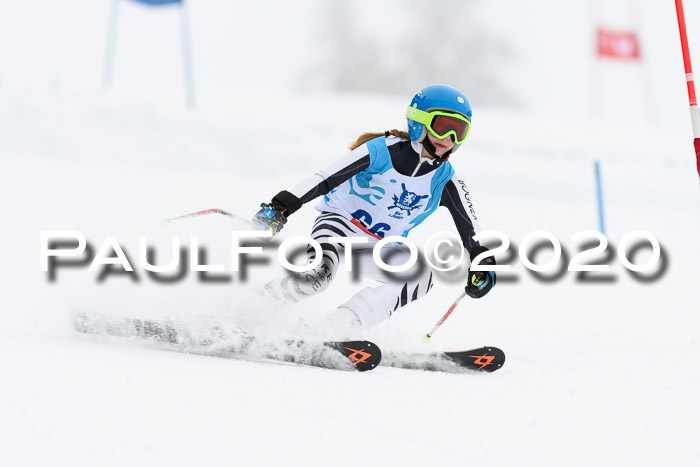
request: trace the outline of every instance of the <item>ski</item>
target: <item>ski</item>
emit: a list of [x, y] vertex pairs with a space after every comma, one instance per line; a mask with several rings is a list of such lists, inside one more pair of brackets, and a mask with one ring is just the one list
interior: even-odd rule
[[501, 368], [505, 362], [505, 354], [500, 348], [486, 346], [470, 350], [462, 351], [451, 351], [427, 353], [391, 352], [385, 352], [381, 364], [385, 366], [408, 369], [414, 369], [428, 371], [436, 371], [452, 373], [457, 373], [467, 371], [493, 372]]
[[318, 341], [267, 339], [237, 332], [229, 334], [220, 328], [208, 326], [197, 328], [169, 321], [137, 319], [102, 315], [84, 312], [73, 312], [73, 328], [80, 333], [113, 336], [154, 341], [158, 342], [166, 349], [201, 355], [224, 357], [240, 356], [255, 359], [265, 359], [316, 367], [364, 372], [371, 370], [378, 366], [382, 358], [381, 350], [372, 342], [363, 340], [343, 341]]

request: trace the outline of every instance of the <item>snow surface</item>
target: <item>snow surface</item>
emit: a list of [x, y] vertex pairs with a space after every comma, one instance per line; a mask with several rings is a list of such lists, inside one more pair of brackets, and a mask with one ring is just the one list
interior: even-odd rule
[[[170, 465], [699, 465], [700, 365], [697, 232], [700, 231], [699, 193], [672, 5], [642, 2], [660, 119], [654, 122], [625, 112], [632, 103], [612, 98], [605, 102], [615, 109], [591, 122], [586, 72], [566, 75], [578, 91], [568, 100], [559, 80], [550, 77], [567, 70], [545, 53], [526, 55], [513, 65], [526, 105], [517, 109], [476, 108], [471, 138], [452, 159], [457, 171], [467, 179], [482, 226], [503, 231], [517, 244], [530, 231], [544, 229], [556, 234], [569, 253], [575, 252], [570, 236], [582, 230], [597, 230], [593, 159], [601, 159], [608, 221], [608, 238], [616, 246], [627, 231], [645, 230], [655, 234], [668, 258], [668, 270], [655, 282], [638, 282], [613, 259], [614, 283], [579, 283], [572, 272], [548, 284], [534, 279], [518, 260], [513, 262], [515, 282], [502, 281], [484, 300], [465, 300], [426, 346], [420, 338], [442, 315], [461, 290], [462, 280], [442, 277], [430, 294], [371, 331], [368, 337], [387, 350], [462, 349], [493, 344], [507, 352], [506, 366], [494, 374], [447, 375], [381, 367], [364, 374], [165, 352], [145, 343], [81, 335], [72, 332], [69, 316], [75, 308], [140, 318], [212, 319], [230, 322], [235, 317], [280, 333], [296, 325], [299, 316], [313, 324], [363, 285], [342, 274], [330, 290], [303, 305], [280, 310], [260, 310], [247, 290], [280, 272], [271, 267], [253, 266], [247, 283], [199, 284], [194, 273], [175, 285], [158, 285], [139, 270], [139, 283], [127, 276], [110, 276], [102, 283], [85, 268], [60, 269], [54, 283], [39, 269], [40, 230], [81, 230], [96, 249], [106, 236], [115, 236], [137, 263], [137, 241], [144, 234], [158, 246], [166, 245], [170, 235], [197, 235], [209, 247], [210, 263], [227, 264], [231, 222], [212, 216], [164, 227], [161, 218], [218, 206], [249, 217], [260, 203], [344, 153], [344, 147], [360, 133], [401, 126], [406, 98], [380, 95], [291, 94], [296, 68], [312, 58], [315, 49], [290, 19], [317, 21], [318, 2], [303, 2], [304, 11], [280, 10], [268, 29], [281, 31], [268, 40], [282, 44], [289, 36], [307, 49], [295, 57], [288, 42], [285, 75], [273, 76], [276, 69], [264, 55], [271, 42], [247, 50], [248, 73], [241, 73], [224, 57], [239, 37], [257, 26], [237, 19], [229, 32], [224, 19], [245, 7], [252, 18], [263, 13], [265, 5], [232, 7], [229, 3], [192, 2], [195, 57], [199, 57], [198, 106], [194, 111], [184, 110], [181, 83], [156, 83], [139, 74], [139, 65], [179, 73], [177, 52], [165, 52], [160, 66], [142, 43], [123, 41], [114, 86], [109, 94], [97, 89], [107, 2], [43, 2], [44, 14], [37, 14], [31, 5], [3, 5], [0, 17], [0, 209], [4, 242], [0, 257], [3, 300], [0, 320], [0, 464], [9, 466]], [[545, 34], [524, 34], [535, 20], [542, 21], [542, 30], [559, 31], [564, 21], [551, 10], [551, 15], [521, 11], [523, 3], [509, 1], [505, 10], [485, 6], [482, 15], [515, 43], [550, 44]], [[178, 31], [173, 11], [157, 17], [153, 11], [124, 6], [122, 19], [136, 31], [146, 23], [140, 12], [157, 23], [155, 38]], [[437, 212], [410, 237], [421, 245], [434, 231], [454, 229], [447, 212]], [[289, 221], [282, 236], [306, 235], [316, 212], [307, 206]], [[637, 72], [625, 67], [604, 71], [621, 78], [610, 83], [622, 96], [627, 78]], [[218, 47], [197, 45], [197, 36], [225, 38]], [[697, 7], [685, 5], [690, 31]], [[273, 91], [254, 84], [287, 83]], [[586, 2], [575, 2], [572, 15], [581, 14]], [[542, 2], [542, 10], [559, 2]]]

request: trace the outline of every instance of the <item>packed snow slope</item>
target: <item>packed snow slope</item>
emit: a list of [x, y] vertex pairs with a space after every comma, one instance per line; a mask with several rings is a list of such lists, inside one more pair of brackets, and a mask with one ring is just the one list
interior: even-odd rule
[[[432, 292], [369, 332], [368, 338], [387, 350], [457, 350], [492, 344], [506, 351], [506, 365], [494, 374], [451, 375], [380, 367], [363, 374], [168, 352], [147, 343], [76, 334], [69, 318], [74, 309], [142, 318], [238, 323], [259, 332], [286, 334], [298, 328], [301, 320], [312, 326], [367, 283], [342, 273], [327, 292], [295, 306], [270, 309], [249, 291], [283, 271], [274, 261], [251, 264], [248, 277], [203, 284], [194, 271], [170, 285], [152, 280], [139, 265], [138, 238], [145, 235], [156, 248], [158, 263], [167, 260], [171, 236], [198, 237], [207, 250], [207, 263], [230, 266], [230, 230], [241, 227], [218, 215], [161, 225], [162, 217], [219, 207], [249, 218], [270, 197], [337, 159], [361, 132], [403, 127], [406, 98], [352, 94], [292, 94], [276, 88], [201, 85], [196, 110], [183, 109], [180, 82], [116, 81], [111, 93], [97, 91], [98, 76], [88, 76], [91, 86], [67, 73], [54, 80], [45, 67], [61, 69], [58, 60], [31, 61], [38, 39], [24, 44], [24, 53], [6, 54], [13, 69], [0, 69], [0, 211], [2, 215], [0, 350], [0, 465], [17, 466], [359, 465], [580, 465], [693, 466], [700, 462], [700, 393], [698, 285], [700, 197], [682, 79], [667, 82], [654, 70], [668, 97], [656, 123], [636, 115], [594, 120], [575, 106], [505, 109], [475, 106], [472, 134], [450, 161], [467, 182], [482, 227], [505, 232], [515, 252], [529, 231], [544, 230], [556, 235], [570, 259], [580, 244], [569, 238], [577, 232], [598, 229], [593, 160], [601, 162], [611, 269], [605, 280], [584, 280], [571, 271], [543, 281], [526, 269], [517, 254], [491, 293], [480, 300], [465, 299], [427, 346], [420, 339], [440, 318], [464, 286], [463, 274], [439, 274]], [[40, 232], [57, 230], [82, 232], [96, 251], [108, 236], [123, 246], [136, 272], [100, 277], [85, 264], [59, 268], [53, 281], [40, 267]], [[648, 231], [661, 242], [663, 263], [650, 278], [636, 278], [620, 264], [616, 249], [628, 231]], [[435, 231], [455, 231], [448, 213], [440, 210], [409, 237], [421, 246]], [[310, 204], [291, 217], [280, 238], [308, 234], [316, 213]], [[21, 16], [53, 29], [49, 14], [39, 17], [26, 6]], [[71, 66], [83, 77], [83, 50], [73, 49]], [[552, 254], [546, 248], [530, 259], [543, 264]], [[80, 44], [79, 29], [67, 28], [66, 35]], [[643, 248], [632, 262], [643, 263], [651, 254]], [[60, 16], [78, 28], [80, 17]]]
[[[451, 375], [382, 368], [360, 374], [169, 353], [142, 344], [75, 335], [68, 318], [73, 308], [147, 318], [216, 319], [229, 322], [236, 316], [271, 319], [279, 332], [292, 327], [300, 315], [312, 324], [362, 286], [345, 273], [325, 294], [289, 309], [261, 309], [246, 291], [271, 276], [274, 264], [253, 266], [248, 280], [203, 285], [193, 272], [177, 284], [161, 285], [139, 271], [136, 243], [140, 234], [154, 240], [199, 235], [210, 249], [208, 264], [228, 264], [229, 220], [209, 217], [161, 227], [160, 218], [217, 206], [248, 216], [272, 195], [344, 153], [344, 145], [367, 126], [367, 112], [385, 127], [401, 125], [402, 100], [360, 96], [278, 101], [297, 112], [294, 121], [249, 106], [246, 115], [215, 108], [192, 113], [93, 95], [65, 94], [28, 99], [3, 96], [1, 119], [14, 130], [2, 140], [2, 211], [4, 215], [3, 281], [5, 288], [0, 344], [2, 384], [2, 456], [6, 465], [173, 465], [246, 463], [304, 465], [374, 461], [389, 465], [416, 465], [429, 462], [489, 465], [584, 465], [623, 462], [639, 465], [690, 465], [698, 459], [697, 432], [699, 372], [694, 357], [700, 348], [696, 292], [698, 186], [684, 147], [682, 133], [668, 130], [669, 153], [653, 153], [653, 142], [633, 143], [646, 135], [630, 131], [629, 149], [601, 153], [610, 239], [613, 246], [630, 230], [645, 230], [657, 236], [669, 263], [665, 273], [652, 282], [638, 282], [612, 257], [612, 283], [578, 282], [573, 272], [549, 283], [538, 281], [515, 259], [510, 281], [503, 280], [485, 299], [464, 301], [427, 346], [420, 341], [462, 289], [463, 277], [441, 277], [429, 296], [405, 308], [368, 335], [385, 349], [460, 349], [493, 344], [507, 351], [507, 365], [495, 374]], [[467, 144], [453, 158], [455, 168], [467, 179], [482, 225], [505, 232], [516, 245], [530, 231], [544, 229], [555, 234], [570, 253], [575, 252], [572, 233], [597, 229], [591, 154], [564, 141], [576, 141], [577, 124], [538, 120], [549, 136], [541, 139], [517, 136], [519, 122], [532, 118], [481, 111]], [[140, 281], [129, 275], [108, 275], [102, 283], [87, 267], [59, 268], [54, 283], [39, 268], [40, 231], [79, 230], [97, 249], [106, 236], [114, 236], [133, 259]], [[411, 235], [419, 244], [436, 230], [453, 230], [449, 215], [440, 211]], [[309, 205], [291, 219], [282, 236], [307, 235], [315, 214]], [[613, 149], [624, 128], [599, 145]], [[551, 253], [541, 252], [535, 262], [545, 262]]]

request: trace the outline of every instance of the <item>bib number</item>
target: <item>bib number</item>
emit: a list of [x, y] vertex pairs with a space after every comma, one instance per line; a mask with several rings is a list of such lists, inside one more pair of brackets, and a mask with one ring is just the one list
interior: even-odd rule
[[391, 229], [391, 226], [385, 223], [378, 223], [374, 225], [372, 223], [372, 218], [370, 214], [364, 210], [360, 209], [351, 214], [362, 226], [366, 228], [368, 232], [381, 238], [385, 238], [385, 232]]

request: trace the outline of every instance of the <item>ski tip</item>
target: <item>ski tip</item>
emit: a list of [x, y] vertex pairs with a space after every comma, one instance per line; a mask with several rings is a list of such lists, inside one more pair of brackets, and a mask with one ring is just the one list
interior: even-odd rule
[[505, 362], [505, 354], [500, 348], [489, 346], [466, 351], [452, 352], [443, 352], [447, 356], [462, 367], [478, 371], [493, 372], [501, 368]]
[[345, 341], [343, 342], [335, 342], [330, 345], [336, 349], [349, 359], [352, 365], [354, 370], [362, 372], [371, 370], [377, 367], [381, 361], [382, 356], [381, 351], [377, 345], [369, 341]]
[[504, 364], [506, 359], [504, 351], [499, 348], [495, 347], [486, 347], [488, 354], [494, 356], [494, 364], [493, 368], [486, 371], [492, 372], [497, 370], [501, 368]]

